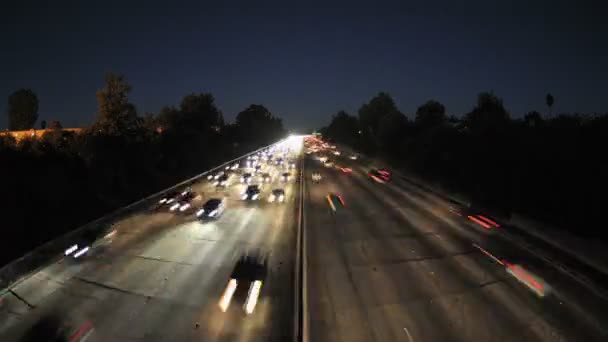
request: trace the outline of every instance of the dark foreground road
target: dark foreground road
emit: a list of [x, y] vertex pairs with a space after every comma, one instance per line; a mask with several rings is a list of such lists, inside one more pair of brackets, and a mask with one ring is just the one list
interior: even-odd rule
[[[369, 166], [343, 157], [335, 157], [338, 165], [352, 167], [353, 173], [349, 175], [334, 167], [326, 168], [311, 155], [306, 162], [306, 180], [305, 205], [307, 222], [308, 296], [310, 319], [310, 341], [545, 341], [606, 341], [606, 305], [569, 278], [555, 271], [501, 235], [497, 229], [487, 229], [450, 210], [448, 204], [395, 177], [391, 183], [377, 184], [365, 176]], [[545, 295], [540, 297], [506, 271], [506, 267], [488, 256], [476, 246], [494, 254], [503, 264], [510, 263], [523, 266], [540, 278]], [[346, 206], [333, 214], [325, 197], [329, 192], [337, 192], [343, 196]], [[323, 179], [319, 184], [312, 183], [310, 174], [315, 171], [321, 172]]]
[[[266, 196], [273, 186], [266, 187], [262, 194], [264, 200], [253, 203], [246, 203], [240, 200], [240, 185], [235, 185], [224, 193], [227, 197], [227, 208], [223, 216], [216, 221], [205, 223], [198, 222], [193, 215], [184, 216], [165, 212], [145, 211], [117, 223], [112, 243], [77, 262], [68, 259], [50, 266], [12, 290], [36, 309], [32, 309], [12, 295], [3, 296], [0, 306], [0, 341], [16, 341], [40, 317], [49, 313], [60, 315], [64, 324], [69, 326], [73, 336], [81, 327], [85, 332], [78, 337], [90, 341], [286, 341], [292, 336], [294, 299], [293, 293], [295, 246], [296, 184], [292, 181], [286, 186], [287, 200], [283, 205], [266, 203]], [[246, 316], [241, 308], [223, 313], [218, 307], [218, 302], [226, 286], [235, 263], [242, 254], [260, 252], [269, 257], [269, 273], [263, 285], [260, 300], [253, 315]], [[203, 196], [198, 202], [220, 195], [209, 182], [203, 181], [192, 187]], [[279, 186], [276, 177], [273, 185]], [[242, 305], [234, 302], [231, 306]]]

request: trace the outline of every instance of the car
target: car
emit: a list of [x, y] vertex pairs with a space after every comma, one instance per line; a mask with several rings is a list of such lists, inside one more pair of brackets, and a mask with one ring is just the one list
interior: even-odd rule
[[238, 169], [239, 167], [239, 163], [237, 162], [235, 163], [230, 166], [230, 170], [232, 170], [233, 171]]
[[214, 185], [218, 188], [224, 188], [228, 186], [230, 182], [229, 181], [230, 177], [227, 175], [225, 174], [221, 176], [216, 180], [214, 181]]
[[250, 185], [242, 192], [241, 196], [242, 200], [258, 200], [260, 196], [261, 190], [260, 186], [258, 185]]
[[328, 167], [332, 167], [334, 165], [333, 161], [332, 161], [328, 159], [324, 162], [324, 166], [330, 168]]
[[166, 193], [163, 197], [162, 196], [158, 203], [161, 205], [168, 204], [172, 203], [178, 199], [181, 194], [181, 192], [175, 191], [174, 191]]
[[261, 165], [255, 165], [255, 173], [261, 173], [262, 171]]
[[312, 178], [313, 182], [318, 183], [322, 178], [320, 173], [316, 172], [315, 171], [312, 175]]
[[190, 190], [185, 190], [187, 191], [182, 192], [177, 200], [173, 202], [169, 208], [170, 211], [175, 212], [180, 211], [178, 212], [183, 212], [191, 208], [191, 201], [196, 197], [196, 193]]
[[337, 211], [337, 208], [344, 207], [345, 207], [345, 203], [343, 198], [340, 194], [334, 193], [329, 193], [326, 197], [327, 200], [332, 211], [335, 212]]
[[219, 178], [220, 177], [226, 173], [223, 171], [218, 171], [218, 172], [213, 174], [209, 174], [207, 177], [208, 180], [215, 180]]
[[272, 180], [272, 178], [270, 174], [268, 173], [263, 173], [260, 177], [260, 181], [263, 183], [270, 183]]
[[213, 218], [217, 218], [221, 216], [225, 209], [225, 204], [223, 199], [215, 198], [211, 198], [200, 208], [196, 212], [196, 217], [201, 220], [206, 219]]
[[358, 158], [359, 157], [355, 154], [351, 154], [353, 155], [350, 155], [349, 159], [353, 160], [357, 160]]
[[336, 149], [333, 153], [334, 155], [339, 156], [341, 155], [341, 152], [337, 150]]
[[368, 176], [373, 180], [379, 183], [385, 183], [391, 180], [391, 175], [389, 171], [382, 169], [372, 169], [368, 172]]
[[290, 174], [289, 172], [285, 172], [281, 174], [281, 176], [280, 180], [283, 182], [288, 182], [290, 179]]
[[328, 160], [328, 157], [326, 156], [321, 156], [317, 159], [321, 162], [324, 163]]
[[240, 183], [250, 183], [252, 178], [252, 174], [250, 173], [244, 173], [241, 177], [240, 181], [242, 182]]
[[273, 203], [273, 202], [282, 203], [285, 201], [285, 193], [284, 189], [278, 188], [274, 189], [273, 189], [271, 194], [269, 195], [268, 202]]
[[237, 262], [230, 276], [228, 283], [224, 292], [218, 303], [219, 308], [222, 312], [226, 312], [230, 307], [231, 301], [243, 301], [243, 306], [232, 306], [238, 310], [242, 309], [248, 315], [253, 313], [257, 304], [267, 273], [268, 266], [267, 258], [265, 259], [258, 256], [243, 256]]
[[349, 167], [340, 167], [340, 169], [343, 173], [350, 174], [352, 173], [352, 169]]

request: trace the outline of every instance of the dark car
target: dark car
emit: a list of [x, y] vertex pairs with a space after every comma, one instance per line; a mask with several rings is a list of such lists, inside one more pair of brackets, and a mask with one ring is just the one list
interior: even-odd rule
[[268, 173], [263, 173], [260, 177], [260, 181], [264, 183], [270, 183], [272, 180], [272, 178], [270, 174]]
[[191, 204], [192, 200], [196, 197], [196, 193], [192, 192], [194, 191], [187, 190], [183, 192], [182, 192], [176, 201], [172, 202], [172, 203], [169, 208], [170, 211], [174, 212], [176, 211], [183, 212], [191, 208]]
[[197, 218], [202, 219], [217, 218], [222, 215], [225, 208], [224, 200], [217, 198], [210, 198], [196, 213]]
[[214, 185], [217, 187], [225, 187], [229, 185], [229, 176], [226, 174], [224, 174], [214, 181]]
[[250, 183], [252, 178], [252, 174], [250, 173], [246, 173], [242, 175], [240, 180], [242, 184], [243, 183]]
[[234, 300], [238, 301], [244, 305], [234, 306], [235, 308], [242, 307], [246, 314], [249, 315], [253, 313], [259, 298], [262, 288], [262, 286], [267, 274], [267, 260], [257, 256], [244, 256], [239, 259], [232, 272], [226, 288], [218, 304], [221, 310], [225, 312], [229, 309], [230, 303]]
[[271, 194], [269, 196], [268, 201], [271, 203], [275, 202], [279, 203], [283, 203], [285, 200], [285, 193], [284, 189], [278, 188], [277, 189], [273, 189]]
[[181, 193], [181, 192], [176, 191], [172, 191], [172, 192], [167, 193], [159, 200], [159, 204], [161, 205], [165, 204], [169, 204], [177, 200], [179, 197]]
[[281, 181], [284, 182], [288, 182], [290, 179], [290, 174], [289, 172], [285, 172], [283, 173], [282, 173], [281, 177]]
[[242, 193], [242, 199], [245, 200], [258, 200], [260, 196], [261, 190], [259, 186], [257, 185], [249, 185], [246, 190]]

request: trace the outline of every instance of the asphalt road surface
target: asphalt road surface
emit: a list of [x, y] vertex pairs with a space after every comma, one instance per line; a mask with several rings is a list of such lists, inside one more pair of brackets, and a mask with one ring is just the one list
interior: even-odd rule
[[[308, 156], [305, 164], [306, 176], [305, 198], [308, 265], [307, 272], [308, 306], [310, 317], [310, 341], [540, 341], [606, 341], [607, 317], [606, 304], [576, 282], [552, 268], [502, 235], [499, 228], [484, 228], [446, 202], [396, 177], [386, 184], [375, 183], [366, 174], [372, 165], [362, 160], [351, 160], [345, 156], [329, 156], [337, 165], [326, 167], [313, 155]], [[338, 206], [334, 214], [325, 196], [330, 192], [340, 193], [344, 200], [345, 207]], [[534, 278], [515, 277], [506, 265], [525, 269]], [[317, 184], [312, 182], [311, 172], [321, 172], [322, 180]], [[530, 282], [542, 289], [540, 296], [531, 290]], [[351, 167], [352, 174], [342, 172], [337, 166]], [[528, 281], [523, 284], [517, 278]]]
[[[91, 254], [75, 261], [68, 257], [61, 262], [49, 266], [13, 289], [15, 295], [5, 295], [0, 303], [0, 341], [16, 341], [41, 317], [51, 313], [60, 317], [72, 336], [91, 341], [283, 341], [293, 335], [294, 277], [297, 186], [292, 179], [287, 185], [279, 182], [276, 167], [268, 167], [276, 176], [271, 184], [264, 186], [260, 202], [245, 202], [240, 199], [241, 186], [237, 175], [232, 177], [235, 183], [228, 190], [218, 192], [206, 179], [194, 185], [193, 190], [202, 195], [193, 202], [200, 204], [210, 197], [227, 196], [227, 205], [224, 214], [218, 220], [202, 223], [197, 221], [193, 214], [177, 214], [151, 208], [116, 223], [116, 232], [111, 238], [111, 243], [95, 248]], [[268, 257], [269, 268], [255, 312], [247, 317], [242, 309], [222, 312], [217, 305], [226, 287], [232, 270], [240, 256], [259, 252]], [[274, 187], [285, 187], [287, 201], [283, 204], [267, 203], [267, 196]]]

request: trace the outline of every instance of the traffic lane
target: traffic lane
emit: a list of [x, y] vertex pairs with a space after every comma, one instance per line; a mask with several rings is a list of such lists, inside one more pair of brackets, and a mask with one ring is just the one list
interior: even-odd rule
[[[181, 330], [183, 322], [192, 323], [194, 312], [206, 322], [216, 322], [208, 328], [199, 322], [199, 334], [218, 338], [238, 334], [281, 336], [288, 334], [283, 327], [291, 327], [292, 323], [280, 324], [290, 316], [292, 293], [289, 288], [293, 282], [288, 280], [292, 275], [288, 267], [292, 249], [290, 238], [293, 228], [288, 223], [293, 221], [293, 203], [281, 206], [271, 206], [260, 203], [262, 208], [236, 201], [229, 205], [225, 215], [218, 221], [203, 225], [196, 222], [184, 223], [153, 235], [147, 235], [124, 250], [125, 246], [107, 249], [107, 254], [88, 259], [79, 265], [80, 271], [74, 276], [68, 279], [44, 302], [39, 304], [38, 312], [60, 308], [69, 308], [70, 315], [77, 321], [77, 317], [86, 317], [92, 320], [98, 328], [92, 337], [103, 341], [106, 336], [142, 336], [152, 330], [155, 336], [177, 336], [191, 330]], [[235, 320], [231, 325], [208, 317], [214, 310], [240, 252], [260, 248], [271, 251], [269, 280], [264, 287], [262, 296], [270, 295], [259, 303], [261, 315], [249, 320]], [[259, 316], [269, 316], [276, 317], [263, 325], [251, 326]], [[174, 321], [176, 309], [184, 309], [184, 314]], [[125, 237], [119, 232], [116, 237], [120, 240]], [[155, 326], [162, 331], [154, 331]], [[222, 329], [217, 329], [219, 322]]]
[[[498, 340], [516, 337], [528, 340], [548, 340], [554, 335], [569, 335], [555, 328], [551, 321], [543, 319], [536, 309], [538, 300], [512, 281], [504, 278], [506, 274], [490, 263], [479, 253], [472, 251], [469, 245], [453, 241], [441, 244], [436, 243], [447, 239], [440, 230], [432, 233], [420, 222], [408, 221], [403, 213], [389, 214], [398, 207], [373, 196], [359, 184], [354, 184], [327, 172], [321, 185], [311, 185], [310, 195], [313, 209], [308, 209], [308, 224], [311, 267], [325, 265], [318, 272], [309, 269], [311, 283], [315, 284], [310, 297], [317, 298], [318, 311], [327, 313], [311, 320], [312, 332], [322, 332], [322, 340], [331, 340], [341, 334], [356, 339], [357, 333], [364, 337], [360, 340], [401, 340], [406, 327], [416, 340], [455, 339]], [[328, 229], [331, 224], [327, 202], [320, 199], [326, 192], [321, 188], [328, 185], [343, 192], [348, 207], [342, 215], [336, 215], [339, 225]], [[354, 312], [361, 318], [358, 324], [346, 325], [332, 332], [330, 327], [341, 326], [337, 318]], [[339, 275], [340, 268], [348, 270], [352, 278]], [[332, 300], [341, 303], [342, 310], [326, 303]], [[356, 298], [365, 304], [360, 308], [355, 307]], [[365, 322], [374, 322], [369, 329], [356, 327], [366, 327]], [[351, 293], [342, 300], [335, 295]], [[338, 287], [332, 290], [336, 283], [351, 290]], [[328, 236], [328, 231], [339, 236]], [[468, 319], [461, 318], [464, 311]], [[430, 316], [434, 323], [429, 327]], [[330, 241], [326, 247], [322, 247], [326, 241]], [[429, 313], [421, 316], [419, 311]], [[325, 226], [325, 230], [314, 227]]]
[[[527, 241], [520, 239], [511, 233], [509, 226], [495, 227], [488, 225], [482, 226], [478, 223], [468, 219], [466, 212], [452, 203], [434, 194], [425, 191], [397, 177], [393, 177], [392, 181], [384, 186], [391, 192], [397, 192], [401, 196], [414, 203], [424, 212], [444, 222], [454, 233], [479, 245], [508, 263], [520, 266], [540, 280], [542, 291], [551, 294], [559, 303], [560, 310], [566, 310], [569, 314], [574, 316], [573, 322], [580, 325], [579, 329], [587, 327], [598, 335], [606, 335], [607, 331], [603, 324], [608, 318], [608, 304], [606, 300], [584, 286], [574, 278], [561, 271], [559, 267], [561, 261], [559, 255], [549, 255], [550, 259], [546, 259], [547, 252]], [[352, 165], [364, 179], [367, 168], [360, 165]], [[557, 262], [558, 266], [552, 266], [552, 262]]]

